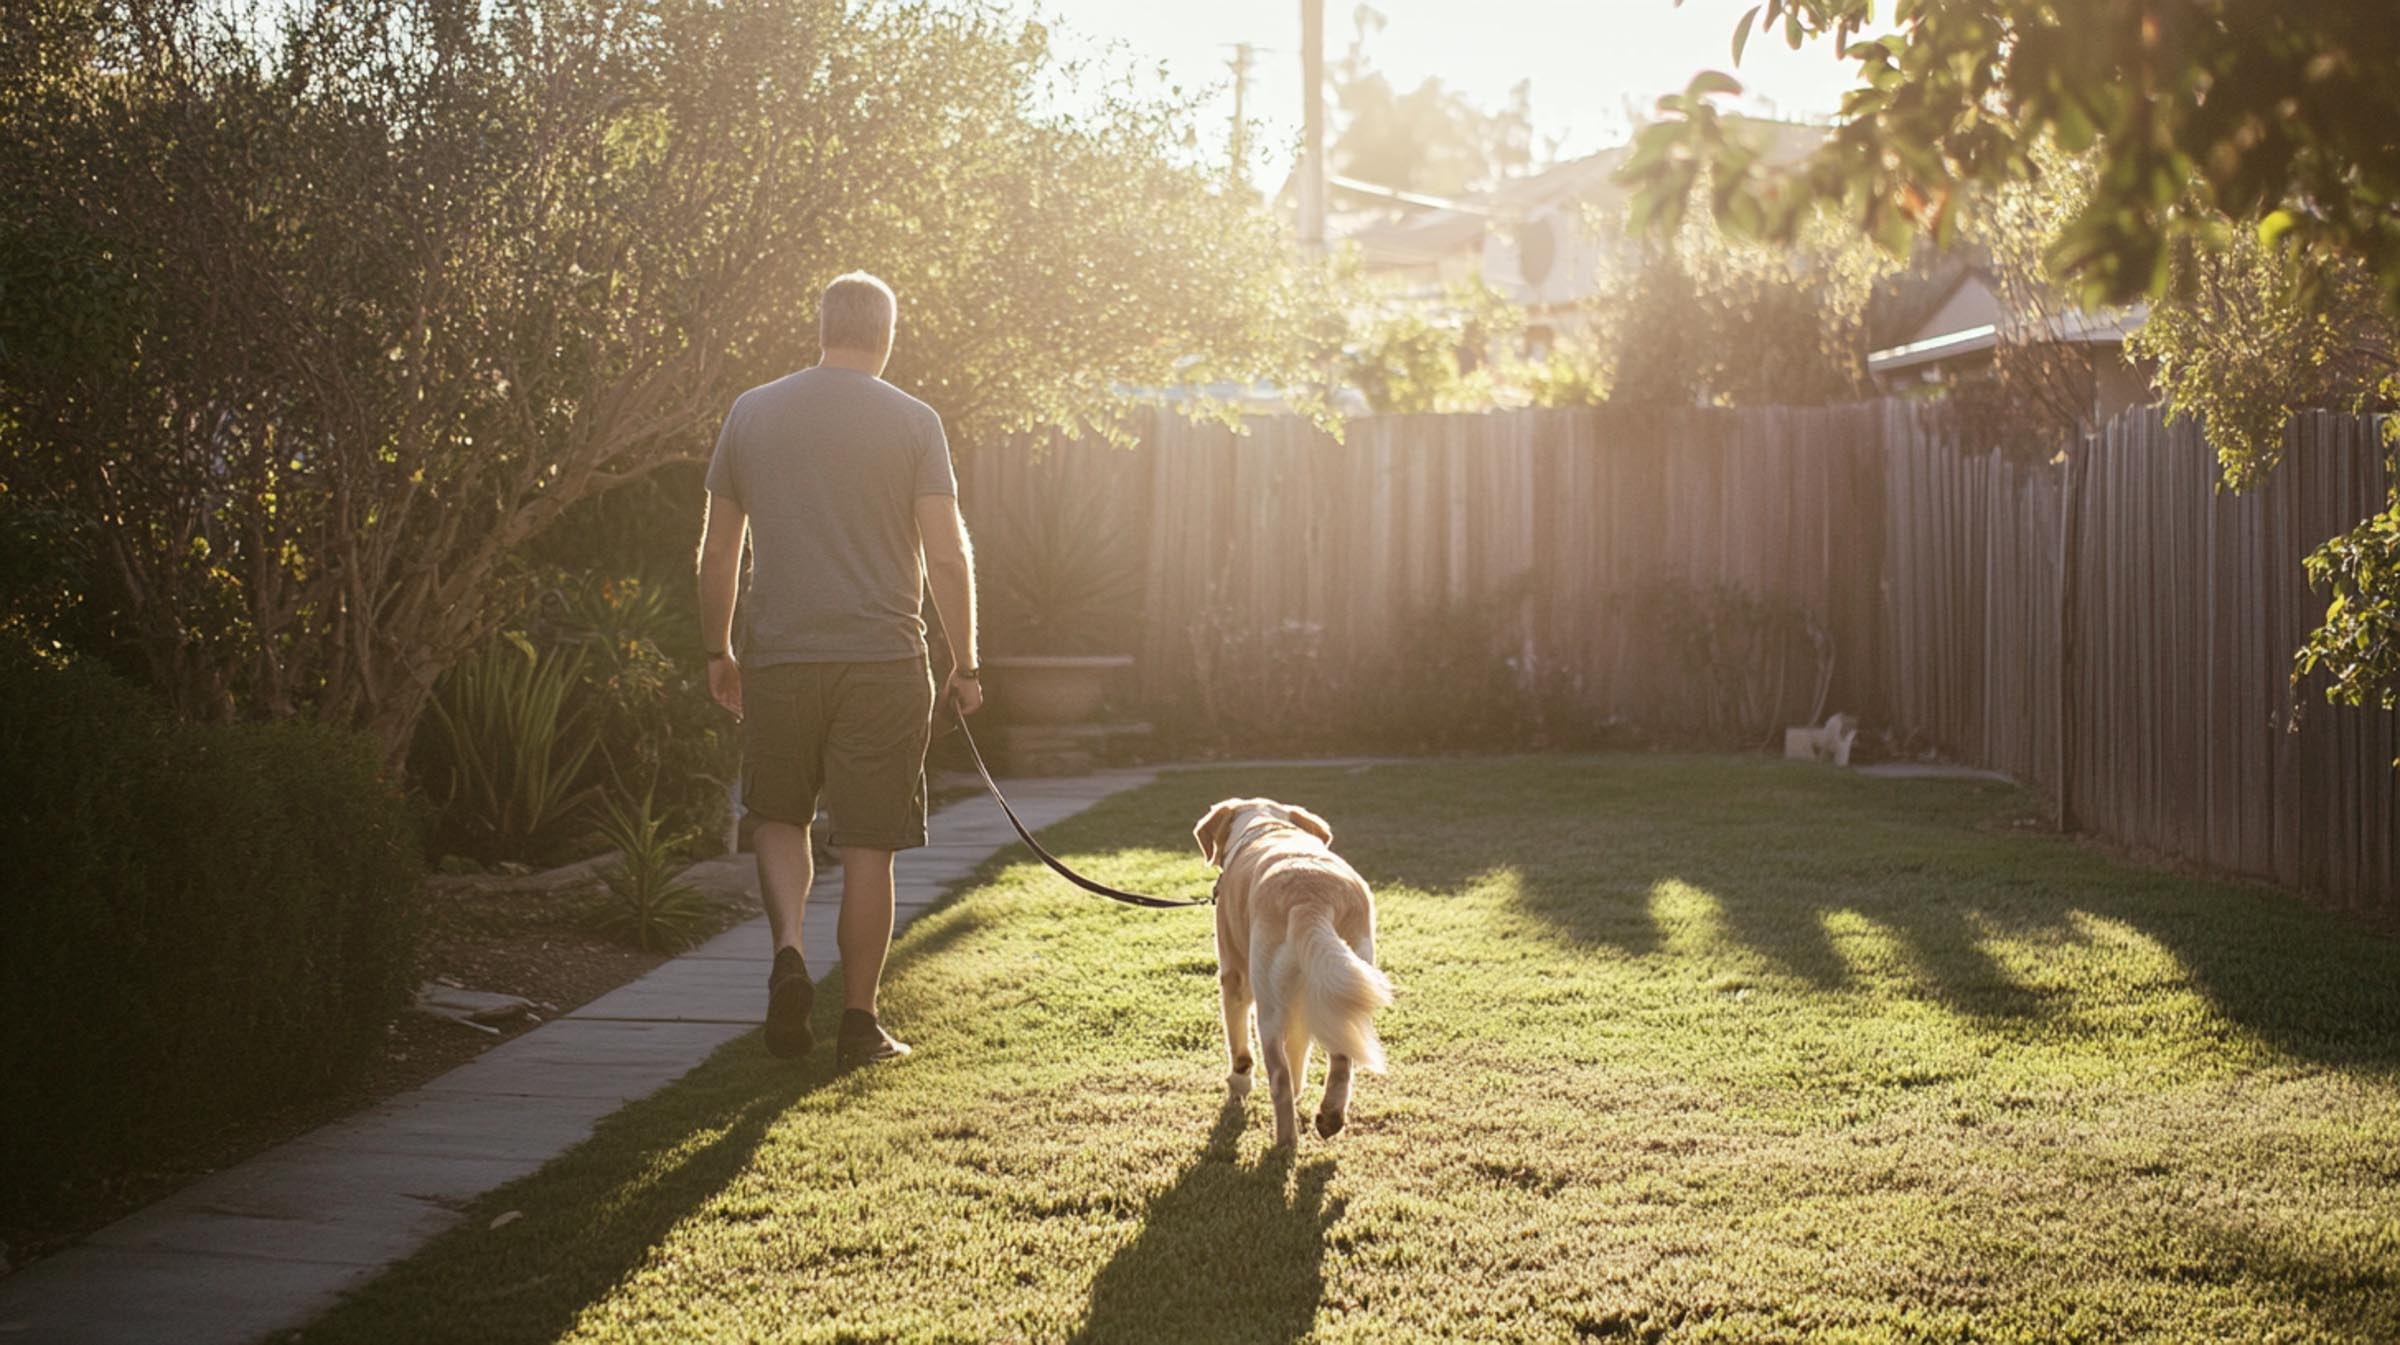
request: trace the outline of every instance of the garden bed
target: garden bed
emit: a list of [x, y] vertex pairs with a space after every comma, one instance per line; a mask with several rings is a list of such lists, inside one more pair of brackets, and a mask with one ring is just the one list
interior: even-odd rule
[[[302, 1104], [261, 1112], [224, 1126], [193, 1132], [177, 1152], [74, 1193], [75, 1219], [8, 1229], [4, 1239], [8, 1267], [48, 1254], [212, 1171], [232, 1165], [388, 1097], [418, 1087], [483, 1052], [653, 970], [674, 954], [642, 951], [591, 932], [588, 913], [600, 897], [600, 880], [586, 866], [572, 866], [555, 877], [429, 876], [420, 894], [423, 926], [416, 980], [446, 979], [467, 987], [515, 995], [534, 1002], [539, 1017], [500, 1026], [496, 1035], [412, 1010], [395, 1018], [382, 1049], [349, 1086]], [[750, 894], [712, 891], [698, 937], [705, 938], [759, 913]]]

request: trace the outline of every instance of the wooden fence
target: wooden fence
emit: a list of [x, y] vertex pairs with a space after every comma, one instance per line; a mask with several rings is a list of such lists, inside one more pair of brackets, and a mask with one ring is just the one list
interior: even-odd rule
[[[2371, 423], [2317, 414], [2293, 421], [2284, 464], [2263, 487], [2238, 497], [2218, 490], [2214, 454], [2191, 428], [2133, 411], [2057, 465], [1964, 452], [1937, 416], [1907, 403], [1832, 408], [1638, 413], [1609, 409], [1373, 418], [1352, 422], [1342, 443], [1295, 418], [1255, 419], [1243, 434], [1166, 417], [1144, 426], [1136, 449], [1056, 441], [982, 451], [962, 464], [963, 501], [986, 550], [1062, 499], [1098, 501], [1143, 578], [1120, 642], [1137, 653], [1141, 696], [1167, 714], [1256, 710], [1280, 696], [1338, 698], [1367, 671], [1425, 659], [1465, 629], [1501, 656], [1551, 719], [1654, 719], [1688, 680], [1633, 615], [1636, 597], [1664, 580], [1730, 584], [1811, 612], [1836, 651], [1830, 703], [2041, 787], [2075, 825], [2148, 849], [2400, 914], [2400, 810], [2391, 763], [2400, 753], [2400, 716], [2332, 707], [2289, 684], [2290, 653], [2322, 610], [2298, 563], [2317, 542], [2379, 506], [2386, 485]], [[1265, 680], [1232, 686], [1210, 655], [1228, 647]]]

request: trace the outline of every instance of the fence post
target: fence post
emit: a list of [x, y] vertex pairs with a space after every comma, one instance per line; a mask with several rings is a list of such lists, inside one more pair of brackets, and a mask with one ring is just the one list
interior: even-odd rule
[[2092, 436], [2086, 434], [2070, 449], [2060, 467], [2064, 475], [2061, 513], [2058, 652], [2057, 781], [2056, 829], [2062, 833], [2074, 829], [2073, 739], [2076, 726], [2074, 670], [2077, 650], [2079, 535], [2085, 465], [2091, 449]]

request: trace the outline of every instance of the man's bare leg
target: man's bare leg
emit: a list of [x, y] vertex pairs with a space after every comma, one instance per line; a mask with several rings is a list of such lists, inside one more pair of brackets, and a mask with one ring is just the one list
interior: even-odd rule
[[803, 917], [814, 874], [809, 826], [763, 821], [756, 828], [753, 839], [763, 901], [769, 918], [775, 958], [769, 977], [769, 999], [765, 1037], [768, 1051], [784, 1059], [806, 1057], [815, 1043], [809, 1024], [814, 1002], [814, 988], [802, 954]]
[[754, 829], [753, 844], [765, 910], [770, 921], [774, 949], [801, 948], [803, 915], [815, 872], [808, 826], [761, 820]]
[[837, 938], [844, 972], [845, 1008], [875, 1014], [878, 985], [890, 943], [894, 922], [894, 850], [843, 846], [839, 851], [843, 867], [844, 883]]

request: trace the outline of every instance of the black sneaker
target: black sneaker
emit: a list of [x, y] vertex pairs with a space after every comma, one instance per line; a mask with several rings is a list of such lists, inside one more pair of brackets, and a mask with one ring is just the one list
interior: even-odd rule
[[837, 1067], [843, 1070], [895, 1060], [911, 1053], [911, 1048], [885, 1032], [874, 1014], [856, 1009], [845, 1009], [837, 1043]]
[[814, 1039], [810, 1026], [814, 997], [814, 987], [799, 950], [787, 946], [777, 951], [770, 975], [770, 991], [765, 1030], [765, 1042], [770, 1053], [783, 1058], [804, 1057], [814, 1049]]

